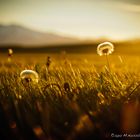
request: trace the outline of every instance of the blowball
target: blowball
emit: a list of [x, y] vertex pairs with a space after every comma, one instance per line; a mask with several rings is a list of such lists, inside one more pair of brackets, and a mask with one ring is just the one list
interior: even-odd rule
[[39, 79], [38, 73], [32, 70], [24, 70], [20, 73], [20, 77], [23, 83], [30, 83], [30, 82], [34, 83], [38, 83]]
[[99, 44], [97, 47], [97, 54], [101, 55], [100, 56], [104, 55], [108, 55], [112, 53], [114, 50], [114, 45], [110, 42], [106, 42]]

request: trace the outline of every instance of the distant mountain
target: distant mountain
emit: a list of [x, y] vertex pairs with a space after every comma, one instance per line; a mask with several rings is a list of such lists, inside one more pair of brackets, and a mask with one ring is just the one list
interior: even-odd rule
[[0, 25], [0, 46], [7, 45], [15, 45], [28, 46], [32, 46], [49, 45], [55, 45], [68, 44], [80, 42], [81, 41], [75, 38], [66, 37], [51, 33], [44, 33], [37, 31], [35, 31], [25, 27], [17, 25]]

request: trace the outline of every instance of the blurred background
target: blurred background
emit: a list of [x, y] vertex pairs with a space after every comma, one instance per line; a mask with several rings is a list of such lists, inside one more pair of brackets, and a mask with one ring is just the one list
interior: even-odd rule
[[114, 43], [116, 48], [114, 53], [123, 54], [139, 55], [140, 51], [140, 17], [140, 1], [138, 0], [77, 0], [13, 0], [1, 0], [0, 3], [0, 53], [6, 52], [8, 48], [12, 48], [14, 52], [37, 53], [58, 53], [62, 52], [71, 53], [82, 53], [91, 54], [96, 53], [96, 48], [98, 44], [104, 41], [110, 41]]

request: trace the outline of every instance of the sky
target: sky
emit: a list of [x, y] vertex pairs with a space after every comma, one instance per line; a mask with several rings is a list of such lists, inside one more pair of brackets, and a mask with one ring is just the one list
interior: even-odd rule
[[0, 0], [0, 24], [16, 24], [26, 26], [33, 29], [40, 31], [47, 32], [51, 32], [69, 36], [72, 36], [80, 38], [97, 38], [104, 37], [113, 39], [118, 40], [133, 38], [140, 38], [140, 0]]

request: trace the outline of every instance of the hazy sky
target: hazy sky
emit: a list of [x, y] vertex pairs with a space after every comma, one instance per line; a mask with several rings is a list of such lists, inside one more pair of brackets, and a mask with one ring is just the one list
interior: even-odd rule
[[133, 37], [140, 37], [140, 0], [0, 0], [0, 24], [19, 24], [24, 25], [31, 28], [43, 31], [55, 32], [68, 35], [73, 35], [79, 37], [83, 37], [87, 38], [88, 37], [92, 38], [103, 37], [109, 37], [115, 39], [124, 39]]

